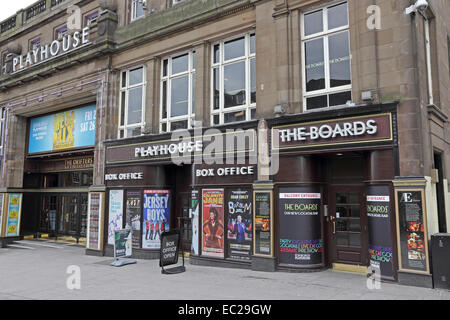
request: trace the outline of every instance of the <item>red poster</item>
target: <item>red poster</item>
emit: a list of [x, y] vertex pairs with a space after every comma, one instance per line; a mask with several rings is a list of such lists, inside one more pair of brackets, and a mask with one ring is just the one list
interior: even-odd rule
[[210, 256], [224, 258], [224, 189], [204, 189], [202, 196], [203, 203], [202, 228], [202, 254], [206, 256]]

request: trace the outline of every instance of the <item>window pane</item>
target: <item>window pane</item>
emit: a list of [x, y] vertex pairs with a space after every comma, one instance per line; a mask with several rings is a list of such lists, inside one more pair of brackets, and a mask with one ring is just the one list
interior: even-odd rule
[[166, 58], [163, 62], [163, 77], [166, 77], [168, 74], [168, 61]]
[[129, 84], [130, 86], [142, 83], [143, 81], [143, 68], [139, 68], [137, 69], [131, 70], [129, 74]]
[[142, 119], [142, 100], [143, 90], [141, 87], [137, 88], [136, 88], [129, 90], [128, 112], [128, 125], [133, 124], [141, 123]]
[[336, 209], [336, 217], [339, 218], [344, 218], [349, 216], [349, 214], [346, 206], [337, 206]]
[[220, 116], [218, 115], [214, 115], [213, 118], [213, 124], [216, 125], [220, 124]]
[[224, 91], [225, 103], [224, 107], [226, 108], [246, 104], [245, 98], [246, 94], [245, 89], [245, 62], [243, 61], [241, 62], [235, 63], [228, 65], [224, 67]]
[[328, 28], [329, 30], [340, 27], [348, 25], [348, 16], [347, 3], [344, 3], [328, 8]]
[[125, 115], [126, 97], [126, 92], [122, 92], [121, 97], [121, 109], [120, 122], [120, 126], [123, 126], [125, 123]]
[[120, 139], [124, 138], [124, 130], [120, 130], [119, 133], [119, 137]]
[[216, 110], [220, 108], [220, 72], [218, 68], [215, 68], [213, 71], [213, 86], [214, 94], [213, 92], [214, 97], [213, 106], [214, 110]]
[[237, 39], [231, 41], [225, 42], [224, 49], [225, 47], [225, 60], [228, 60], [240, 57], [245, 56], [245, 37]]
[[345, 105], [347, 102], [352, 100], [351, 92], [349, 91], [347, 92], [339, 93], [330, 95], [330, 107], [333, 106]]
[[305, 63], [306, 75], [306, 89], [308, 92], [323, 89], [325, 88], [325, 80], [324, 57], [324, 46], [322, 38], [314, 40], [305, 43], [305, 57], [306, 65]]
[[354, 232], [360, 232], [361, 230], [361, 226], [360, 219], [352, 219], [348, 221], [348, 230]]
[[220, 45], [218, 44], [217, 43], [214, 47], [214, 63], [219, 63], [220, 61]]
[[192, 114], [195, 114], [195, 89], [196, 79], [196, 75], [194, 72], [192, 75], [192, 81], [191, 79], [192, 87], [192, 94], [191, 92], [192, 100]]
[[162, 98], [162, 119], [166, 119], [167, 117], [167, 81], [164, 81], [162, 91], [163, 89]]
[[337, 233], [336, 238], [336, 242], [338, 246], [348, 246], [348, 240], [347, 233]]
[[171, 124], [171, 131], [183, 129], [187, 129], [188, 127], [188, 121], [186, 120], [187, 121], [183, 121], [173, 122]]
[[304, 17], [304, 21], [305, 27], [304, 25], [305, 31], [305, 36], [306, 36], [324, 31], [323, 30], [323, 11], [321, 10], [319, 11], [307, 14]]
[[351, 84], [350, 63], [349, 40], [348, 36], [348, 32], [344, 32], [329, 37], [329, 43], [330, 85], [332, 87], [337, 87]]
[[255, 59], [251, 59], [250, 61], [251, 85], [251, 103], [256, 103], [256, 66]]
[[189, 87], [188, 76], [183, 76], [185, 77], [176, 78], [172, 80], [171, 87], [171, 112], [170, 116], [173, 117], [179, 116], [188, 115], [189, 106], [188, 101]]
[[253, 34], [254, 35], [250, 35], [250, 52], [251, 54], [255, 53], [255, 35]]
[[359, 218], [360, 218], [360, 207], [359, 205], [355, 206], [354, 205], [350, 205], [349, 207], [348, 205], [348, 212], [350, 217]]
[[194, 52], [196, 51], [192, 52], [192, 69], [196, 69], [196, 52]]
[[229, 123], [241, 121], [245, 121], [246, 119], [245, 109], [237, 112], [224, 114], [224, 123]]
[[310, 98], [307, 98], [307, 109], [309, 110], [327, 107], [327, 96], [325, 95], [323, 96], [314, 97]]
[[127, 87], [126, 86], [127, 72], [122, 72], [122, 83], [121, 87], [123, 88]]
[[133, 18], [137, 18], [142, 16], [145, 15], [144, 9], [143, 8], [143, 4], [137, 1], [135, 1], [136, 8], [135, 17]]
[[137, 127], [137, 128], [128, 129], [127, 132], [127, 138], [139, 136], [141, 135], [141, 127]]
[[168, 124], [164, 123], [162, 125], [162, 130], [160, 131], [164, 132], [167, 132], [167, 125]]
[[251, 109], [251, 118], [252, 120], [256, 119], [256, 109]]
[[181, 56], [173, 58], [172, 61], [172, 75], [175, 74], [188, 71], [189, 65], [189, 55], [187, 54]]
[[361, 247], [361, 234], [359, 233], [355, 234], [349, 234], [349, 246], [356, 247]]

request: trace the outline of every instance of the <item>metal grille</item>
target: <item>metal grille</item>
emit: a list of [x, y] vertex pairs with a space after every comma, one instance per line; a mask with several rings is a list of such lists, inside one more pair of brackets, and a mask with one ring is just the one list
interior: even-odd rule
[[42, 0], [27, 9], [26, 10], [26, 20], [28, 20], [38, 15], [46, 10], [46, 1], [44, 0]]
[[51, 3], [51, 7], [53, 7], [62, 3], [66, 1], [67, 0], [52, 0]]
[[2, 33], [14, 28], [16, 25], [16, 16], [14, 16], [1, 23], [0, 30], [1, 34]]

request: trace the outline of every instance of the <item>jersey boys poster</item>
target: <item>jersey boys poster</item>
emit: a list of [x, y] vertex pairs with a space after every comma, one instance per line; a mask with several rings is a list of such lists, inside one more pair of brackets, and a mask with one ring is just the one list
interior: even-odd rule
[[227, 201], [228, 223], [227, 228], [228, 250], [229, 258], [248, 261], [251, 259], [252, 245], [252, 234], [253, 230], [252, 221], [252, 202], [250, 190], [232, 190], [227, 192]]
[[155, 249], [160, 249], [160, 241], [162, 233], [170, 230], [170, 190], [144, 190], [143, 230], [142, 233], [142, 248]]
[[224, 189], [204, 189], [202, 195], [203, 204], [202, 229], [202, 254], [206, 256], [210, 256], [224, 258]]

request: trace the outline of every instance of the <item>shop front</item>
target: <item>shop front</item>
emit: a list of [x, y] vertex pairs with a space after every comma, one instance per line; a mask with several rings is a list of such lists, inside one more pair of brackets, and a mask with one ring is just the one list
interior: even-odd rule
[[279, 172], [273, 176], [274, 188], [275, 223], [278, 234], [278, 241], [274, 244], [279, 270], [292, 270], [319, 269], [331, 266], [335, 269], [365, 273], [370, 267], [384, 279], [395, 280], [397, 265], [396, 251], [395, 208], [393, 182], [398, 172], [398, 162], [396, 128], [396, 104], [359, 107], [282, 117], [268, 121], [272, 136], [271, 157], [279, 156]]

